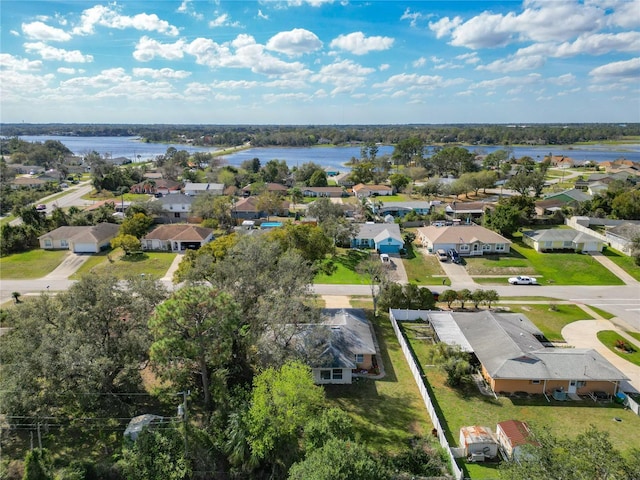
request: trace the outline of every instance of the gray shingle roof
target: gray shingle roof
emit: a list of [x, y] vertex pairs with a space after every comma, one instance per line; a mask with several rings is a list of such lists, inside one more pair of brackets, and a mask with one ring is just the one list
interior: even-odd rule
[[402, 237], [399, 225], [391, 223], [369, 223], [365, 224], [360, 224], [358, 233], [355, 238], [358, 239], [377, 239], [383, 232], [385, 236], [380, 238], [386, 238], [390, 237], [402, 241]]
[[522, 234], [538, 242], [560, 242], [558, 241], [567, 242], [573, 242], [577, 244], [588, 242], [599, 242], [603, 241], [594, 236], [572, 229], [562, 229], [555, 228], [551, 229], [547, 229], [524, 231]]

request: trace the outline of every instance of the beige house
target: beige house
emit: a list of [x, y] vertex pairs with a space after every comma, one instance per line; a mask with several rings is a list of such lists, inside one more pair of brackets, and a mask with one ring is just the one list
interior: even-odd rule
[[183, 251], [187, 249], [197, 249], [209, 242], [213, 239], [213, 229], [186, 224], [168, 224], [159, 226], [141, 239], [141, 245], [143, 250], [170, 251], [176, 252]]
[[367, 185], [361, 183], [353, 186], [353, 191], [356, 197], [361, 198], [373, 196], [390, 196], [394, 194], [393, 188], [387, 185], [373, 185], [365, 184]]
[[512, 242], [497, 233], [483, 227], [476, 225], [465, 225], [439, 226], [432, 225], [425, 227], [417, 228], [417, 241], [430, 252], [434, 253], [439, 249], [445, 250], [454, 249], [462, 256], [480, 256], [486, 254], [502, 254], [509, 253]]
[[94, 226], [66, 226], [60, 227], [39, 237], [40, 247], [46, 250], [67, 249], [77, 253], [97, 253], [110, 246], [110, 241], [117, 236], [119, 229], [119, 225], [105, 222]]

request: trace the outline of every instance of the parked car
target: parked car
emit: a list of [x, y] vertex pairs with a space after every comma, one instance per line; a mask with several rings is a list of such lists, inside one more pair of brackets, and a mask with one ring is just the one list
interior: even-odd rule
[[436, 253], [436, 254], [441, 262], [445, 262], [448, 260], [448, 256], [444, 249], [438, 249]]
[[36, 210], [41, 211], [47, 210], [45, 209], [47, 208], [45, 204], [39, 204], [36, 206]]
[[380, 259], [383, 264], [388, 265], [391, 263], [389, 255], [382, 253], [384, 254], [380, 254]]
[[512, 277], [508, 279], [508, 282], [513, 285], [537, 285], [538, 283], [536, 279], [537, 278], [526, 276], [515, 276], [517, 277]]
[[450, 249], [447, 253], [448, 253], [448, 255], [454, 263], [458, 264], [461, 260], [459, 255], [457, 251], [454, 249]]

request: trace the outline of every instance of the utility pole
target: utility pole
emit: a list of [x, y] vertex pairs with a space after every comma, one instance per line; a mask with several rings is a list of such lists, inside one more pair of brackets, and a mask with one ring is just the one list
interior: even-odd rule
[[178, 406], [178, 414], [182, 419], [184, 435], [184, 441], [185, 459], [187, 459], [188, 453], [188, 438], [187, 434], [188, 424], [188, 417], [187, 398], [190, 394], [190, 390], [183, 390], [185, 391], [178, 392], [177, 395], [182, 395], [183, 399], [183, 403]]

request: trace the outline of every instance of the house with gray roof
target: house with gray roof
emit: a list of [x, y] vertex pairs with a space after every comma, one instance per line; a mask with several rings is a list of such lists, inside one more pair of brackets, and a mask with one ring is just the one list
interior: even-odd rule
[[312, 370], [315, 384], [351, 384], [354, 375], [364, 374], [377, 367], [376, 344], [373, 329], [362, 309], [323, 309], [320, 323], [303, 325], [300, 330], [294, 337], [292, 342], [298, 350], [302, 353]]
[[420, 215], [429, 215], [433, 203], [425, 201], [388, 202], [384, 201], [378, 202], [372, 202], [369, 200], [372, 206], [373, 212], [383, 218], [389, 215], [393, 216], [395, 218], [401, 218], [410, 212], [414, 212]]
[[52, 250], [68, 249], [75, 253], [97, 253], [109, 247], [112, 239], [116, 237], [120, 228], [118, 224], [104, 222], [93, 226], [63, 226], [58, 228], [38, 237], [41, 249]]
[[572, 250], [576, 252], [587, 252], [594, 251], [601, 252], [604, 245], [604, 241], [597, 237], [574, 229], [566, 228], [553, 228], [551, 229], [529, 230], [523, 231], [523, 242], [539, 252], [543, 252], [557, 250]]
[[622, 251], [627, 254], [631, 254], [631, 245], [634, 239], [640, 236], [640, 222], [626, 222], [607, 229], [605, 235], [608, 240], [614, 244], [621, 245], [624, 247]]
[[198, 183], [186, 182], [183, 188], [183, 194], [193, 196], [205, 193], [209, 193], [215, 195], [222, 195], [224, 188], [224, 184], [218, 183]]
[[351, 242], [351, 248], [372, 248], [381, 253], [394, 254], [398, 254], [405, 244], [401, 234], [399, 225], [392, 223], [367, 223], [360, 224], [358, 232]]
[[481, 373], [493, 391], [499, 393], [524, 392], [534, 394], [544, 394], [549, 398], [556, 389], [570, 395], [586, 395], [593, 392], [605, 392], [610, 395], [617, 393], [621, 382], [629, 379], [595, 350], [545, 346], [543, 335], [525, 315], [518, 313], [500, 313], [488, 311], [470, 312], [414, 311], [393, 310], [389, 312], [396, 320], [425, 320], [432, 324], [437, 340], [460, 345], [463, 350], [475, 356], [480, 364]]
[[163, 213], [162, 216], [167, 223], [181, 223], [187, 221], [191, 213], [191, 207], [194, 201], [194, 196], [173, 193], [156, 199], [153, 201], [160, 204]]
[[462, 256], [479, 256], [487, 254], [505, 254], [510, 252], [511, 241], [495, 232], [484, 227], [473, 224], [466, 225], [440, 226], [434, 225], [423, 227], [417, 229], [417, 239], [423, 247], [427, 248], [429, 252], [435, 252], [439, 249], [445, 250], [454, 249]]

